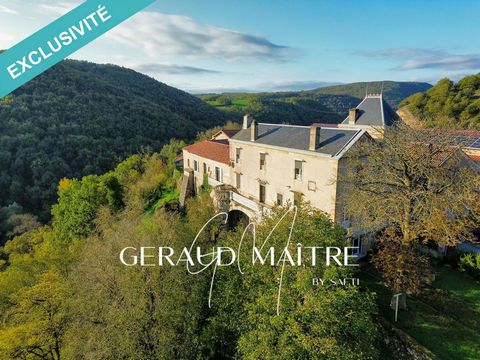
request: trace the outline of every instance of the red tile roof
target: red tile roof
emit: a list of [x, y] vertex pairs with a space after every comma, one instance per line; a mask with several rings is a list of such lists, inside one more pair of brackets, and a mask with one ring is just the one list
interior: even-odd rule
[[480, 162], [480, 156], [472, 155], [468, 155], [470, 159], [474, 160], [472, 161]]
[[226, 164], [230, 163], [229, 145], [218, 142], [206, 140], [201, 142], [190, 145], [184, 148], [184, 150], [192, 154], [215, 161]]

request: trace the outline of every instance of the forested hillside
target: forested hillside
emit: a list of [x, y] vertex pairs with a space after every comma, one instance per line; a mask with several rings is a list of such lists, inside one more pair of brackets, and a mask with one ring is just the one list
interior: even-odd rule
[[465, 77], [456, 83], [446, 78], [441, 80], [432, 88], [427, 91], [413, 95], [404, 100], [401, 104], [413, 114], [421, 124], [427, 127], [458, 129], [480, 129], [480, 74]]
[[[237, 118], [247, 112], [253, 114], [259, 121], [273, 123], [284, 122], [294, 124], [308, 125], [313, 122], [330, 123], [337, 123], [344, 120], [349, 108], [356, 106], [365, 95], [366, 91], [370, 93], [380, 93], [382, 89], [382, 82], [373, 82], [367, 83], [363, 82], [343, 85], [330, 86], [308, 91], [265, 93], [252, 94], [242, 93], [214, 94], [200, 95], [201, 99], [221, 110], [227, 111]], [[429, 89], [431, 85], [426, 83], [408, 82], [396, 82], [388, 81], [383, 83], [383, 95], [392, 107], [397, 108], [399, 103], [405, 98], [415, 93]]]
[[433, 86], [424, 82], [405, 82], [385, 81], [383, 82], [360, 82], [342, 85], [338, 85], [330, 86], [308, 91], [305, 93], [320, 95], [346, 95], [357, 98], [363, 98], [367, 92], [370, 93], [378, 93], [382, 92], [385, 99], [393, 108], [397, 108], [402, 100], [415, 93], [427, 90]]
[[171, 138], [193, 139], [197, 132], [222, 124], [226, 121], [224, 114], [195, 97], [131, 70], [116, 66], [74, 61], [64, 61], [25, 85], [12, 94], [0, 100], [0, 191], [0, 223], [2, 215], [1, 208], [17, 202], [25, 211], [40, 215], [43, 220], [48, 218], [50, 205], [55, 201], [57, 183], [62, 177], [77, 178], [87, 174], [101, 173], [111, 169], [115, 163], [129, 155], [148, 147], [156, 151]]

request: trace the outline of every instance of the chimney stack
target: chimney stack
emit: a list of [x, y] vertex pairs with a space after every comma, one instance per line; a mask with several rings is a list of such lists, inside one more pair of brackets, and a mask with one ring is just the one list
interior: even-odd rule
[[351, 108], [350, 110], [349, 108], [349, 115], [348, 122], [350, 125], [354, 125], [355, 124], [359, 114], [359, 109], [355, 108]]
[[242, 129], [248, 129], [249, 126], [252, 120], [252, 116], [251, 118], [250, 114], [246, 114], [245, 116], [244, 114], [243, 120], [243, 124]]
[[258, 124], [256, 120], [253, 120], [250, 125], [250, 135], [251, 133], [250, 140], [253, 142], [257, 140], [258, 136]]
[[310, 126], [309, 149], [310, 151], [314, 151], [319, 147], [320, 143], [320, 139], [321, 125], [316, 123], [315, 123]]

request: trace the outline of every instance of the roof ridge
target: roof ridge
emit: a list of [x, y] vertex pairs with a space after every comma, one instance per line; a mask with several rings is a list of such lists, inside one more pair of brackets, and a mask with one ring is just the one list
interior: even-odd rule
[[[263, 123], [259, 123], [259, 125], [278, 126], [295, 128], [310, 129], [311, 126], [297, 125], [281, 124]], [[342, 123], [337, 124], [317, 123], [315, 122], [311, 124], [319, 124], [321, 129], [330, 130], [336, 130], [341, 129], [337, 126]], [[357, 131], [354, 129], [343, 129], [343, 128], [340, 130], [351, 131]]]
[[276, 126], [286, 127], [303, 128], [309, 128], [309, 126], [299, 125], [283, 124], [265, 123], [258, 123], [258, 125]]
[[384, 125], [386, 125], [385, 118], [384, 104], [384, 100], [382, 94], [380, 94], [380, 97], [379, 97], [381, 109], [382, 123]]

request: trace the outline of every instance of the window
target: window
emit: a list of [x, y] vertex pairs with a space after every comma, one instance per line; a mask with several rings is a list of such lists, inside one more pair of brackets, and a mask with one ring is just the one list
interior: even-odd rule
[[350, 255], [359, 255], [361, 254], [362, 244], [362, 240], [360, 237], [356, 237], [351, 239], [351, 247], [353, 247], [353, 249], [348, 249], [349, 256]]
[[206, 174], [207, 172], [207, 165], [204, 161], [203, 166], [203, 173]]
[[219, 182], [221, 182], [221, 169], [219, 167], [215, 167], [215, 180]]
[[266, 165], [266, 154], [264, 153], [260, 153], [260, 170], [264, 170]]
[[297, 192], [294, 192], [294, 205], [297, 206], [301, 203], [302, 199], [302, 194]]
[[303, 162], [300, 160], [295, 160], [295, 166], [294, 175], [294, 179], [299, 180], [303, 179], [302, 178], [302, 172]]
[[308, 184], [308, 190], [311, 191], [316, 191], [317, 187], [316, 186], [316, 182], [314, 181], [309, 181]]
[[241, 187], [241, 175], [240, 173], [236, 173], [236, 185], [237, 189], [240, 189]]
[[190, 167], [190, 159], [187, 159], [187, 167], [191, 168]]
[[277, 205], [279, 206], [283, 206], [283, 195], [279, 193], [277, 193]]
[[241, 152], [241, 148], [236, 148], [235, 161], [238, 164], [240, 161]]
[[265, 185], [260, 184], [259, 187], [259, 200], [261, 203], [265, 203], [266, 193], [266, 189]]
[[198, 171], [199, 170], [198, 167], [198, 161], [196, 160], [194, 160], [194, 171]]

